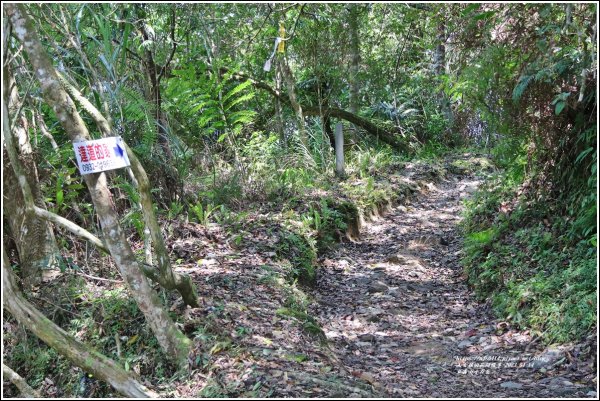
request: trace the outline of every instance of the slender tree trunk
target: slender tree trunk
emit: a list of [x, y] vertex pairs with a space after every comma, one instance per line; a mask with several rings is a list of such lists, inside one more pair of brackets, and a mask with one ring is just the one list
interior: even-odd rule
[[[119, 221], [104, 173], [84, 175], [84, 179], [89, 190], [102, 227], [106, 244], [132, 294], [166, 355], [180, 366], [185, 366], [192, 342], [177, 328], [160, 302], [157, 295], [149, 285], [120, 226]], [[74, 103], [63, 87], [50, 58], [45, 51], [31, 22], [22, 5], [6, 4], [5, 9], [12, 23], [15, 33], [22, 44], [40, 84], [44, 99], [54, 111], [63, 128], [73, 142], [91, 140], [88, 129], [77, 111]]]
[[13, 383], [19, 390], [22, 396], [28, 398], [41, 398], [40, 393], [32, 388], [22, 377], [9, 367], [2, 363], [2, 369], [3, 379], [6, 379]]
[[280, 67], [283, 79], [287, 87], [288, 92], [289, 102], [297, 116], [298, 122], [298, 127], [300, 140], [304, 147], [308, 150], [308, 144], [303, 111], [302, 106], [298, 103], [295, 88], [295, 80], [284, 56], [278, 57]]
[[[446, 9], [444, 5], [442, 5], [440, 11], [442, 14], [438, 23], [437, 30], [437, 46], [434, 55], [434, 61], [433, 66], [435, 75], [439, 77], [445, 74], [446, 68], [446, 40], [447, 34], [446, 30], [445, 13]], [[448, 129], [450, 130], [452, 126], [454, 118], [450, 103], [450, 100], [442, 89], [438, 94], [438, 100], [441, 109], [448, 123]]]
[[359, 15], [359, 5], [351, 3], [349, 11], [349, 24], [351, 40], [350, 48], [351, 56], [350, 73], [348, 78], [350, 88], [349, 95], [350, 93], [349, 109], [352, 114], [357, 114], [359, 110], [359, 88], [358, 77], [360, 58], [359, 22], [358, 19]]
[[[169, 143], [168, 122], [166, 114], [162, 108], [162, 96], [160, 86], [162, 77], [170, 61], [170, 58], [162, 68], [156, 64], [152, 51], [148, 48], [145, 52], [145, 59], [144, 68], [150, 84], [150, 101], [154, 108], [154, 117], [157, 127], [158, 142], [165, 157], [165, 161], [164, 172], [166, 176], [165, 184], [168, 190], [167, 198], [171, 200], [175, 200], [180, 193], [181, 186], [177, 171], [174, 167], [175, 159]], [[136, 8], [138, 15], [138, 27], [144, 41], [153, 40], [157, 39], [152, 37], [145, 24], [145, 12], [142, 5], [138, 4]], [[173, 51], [171, 59], [175, 50], [174, 29], [175, 31], [175, 12], [173, 7], [172, 20], [172, 29]]]
[[[283, 121], [282, 113], [281, 102], [279, 98], [275, 98], [274, 101], [275, 101], [276, 123], [277, 128], [280, 138], [281, 144], [283, 148], [287, 148], [287, 139], [285, 133], [285, 129]], [[279, 92], [281, 89], [281, 73], [280, 69], [276, 69], [275, 84], [275, 90]]]
[[325, 112], [323, 115], [323, 122], [324, 130], [326, 134], [330, 144], [334, 151], [334, 153], [337, 148], [335, 138], [331, 123], [331, 118], [329, 112]]
[[[27, 122], [24, 117], [19, 117], [13, 124], [13, 129], [7, 133], [11, 138], [18, 156], [25, 168], [22, 177], [16, 174], [8, 158], [7, 150], [3, 148], [3, 175], [4, 179], [3, 192], [3, 210], [9, 224], [18, 251], [21, 270], [21, 278], [26, 286], [38, 284], [41, 280], [41, 270], [43, 266], [56, 266], [61, 257], [51, 225], [33, 214], [27, 212], [18, 179], [22, 179], [26, 181], [31, 189], [34, 204], [41, 208], [45, 208], [44, 199], [40, 189], [37, 169], [26, 126]], [[16, 84], [8, 65], [4, 66], [4, 100], [8, 105], [9, 111], [14, 115], [21, 105]]]
[[[158, 264], [158, 273], [151, 269], [144, 269], [145, 272], [150, 272], [147, 276], [169, 290], [177, 289], [186, 304], [192, 307], [199, 307], [197, 294], [194, 285], [189, 276], [176, 274], [172, 269], [167, 250], [154, 210], [150, 189], [150, 182], [143, 166], [131, 149], [125, 143], [127, 154], [131, 164], [131, 172], [136, 186], [140, 195], [140, 205], [149, 238], [153, 242]], [[66, 80], [62, 79], [65, 88], [69, 94], [93, 119], [99, 129], [105, 137], [111, 137], [111, 129], [108, 122], [96, 107], [75, 88], [69, 84]]]
[[10, 264], [3, 248], [2, 277], [3, 299], [3, 307], [21, 324], [30, 330], [43, 341], [77, 366], [98, 378], [109, 383], [116, 390], [127, 397], [136, 398], [146, 398], [156, 396], [112, 360], [108, 358], [78, 341], [52, 322], [23, 297], [15, 283], [14, 275], [10, 269]]

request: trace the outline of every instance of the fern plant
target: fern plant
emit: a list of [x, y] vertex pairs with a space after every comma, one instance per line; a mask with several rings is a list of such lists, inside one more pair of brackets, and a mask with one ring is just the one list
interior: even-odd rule
[[236, 83], [232, 81], [233, 73], [227, 72], [221, 76], [216, 67], [213, 71], [202, 67], [198, 71], [192, 65], [173, 72], [176, 78], [170, 80], [166, 92], [166, 107], [179, 116], [185, 123], [189, 137], [194, 142], [209, 136], [218, 143], [222, 142], [230, 135], [238, 135], [244, 126], [252, 122], [256, 114], [254, 111], [240, 107], [246, 102], [252, 99], [255, 94], [251, 89], [251, 81]]

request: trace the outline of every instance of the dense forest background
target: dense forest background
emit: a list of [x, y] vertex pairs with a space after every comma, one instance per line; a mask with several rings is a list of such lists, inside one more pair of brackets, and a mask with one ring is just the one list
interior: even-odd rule
[[[597, 9], [596, 3], [535, 4], [419, 3], [105, 4], [3, 4], [3, 369], [3, 379], [21, 383], [20, 391], [53, 396], [151, 395], [235, 396], [312, 395], [300, 392], [279, 393], [263, 378], [241, 387], [227, 388], [232, 381], [214, 373], [222, 354], [237, 360], [245, 373], [243, 341], [252, 337], [252, 327], [233, 322], [228, 335], [220, 316], [230, 306], [243, 315], [246, 301], [266, 285], [285, 299], [268, 316], [295, 321], [307, 338], [325, 339], [320, 320], [313, 317], [311, 292], [324, 265], [323, 258], [351, 237], [358, 237], [362, 220], [397, 202], [401, 191], [395, 174], [415, 164], [432, 175], [474, 174], [481, 178], [479, 189], [466, 199], [457, 243], [463, 277], [477, 300], [488, 305], [498, 319], [532, 336], [532, 344], [594, 344], [597, 321]], [[226, 274], [203, 276], [193, 270], [222, 263], [225, 245], [230, 255], [254, 256], [264, 251], [271, 258], [248, 298], [210, 303], [211, 288], [232, 286]], [[131, 168], [81, 176], [71, 142], [121, 135], [127, 145]], [[361, 386], [345, 384], [332, 394], [369, 396]], [[179, 384], [202, 381], [202, 385], [171, 393], [175, 380]], [[345, 171], [336, 170], [336, 151], [343, 145]], [[374, 376], [348, 375], [376, 387]], [[286, 363], [302, 364], [305, 357], [295, 353]], [[343, 144], [335, 141], [337, 124], [344, 133]], [[16, 394], [15, 387], [5, 385], [4, 396]], [[18, 381], [17, 372], [37, 391]], [[265, 266], [264, 260], [247, 263]]]

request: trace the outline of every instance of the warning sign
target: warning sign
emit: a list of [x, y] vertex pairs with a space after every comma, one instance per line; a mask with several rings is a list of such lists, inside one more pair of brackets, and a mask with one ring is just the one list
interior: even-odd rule
[[100, 172], [130, 166], [130, 163], [126, 153], [125, 145], [121, 137], [110, 137], [96, 140], [73, 143], [74, 148], [79, 170], [82, 175]]

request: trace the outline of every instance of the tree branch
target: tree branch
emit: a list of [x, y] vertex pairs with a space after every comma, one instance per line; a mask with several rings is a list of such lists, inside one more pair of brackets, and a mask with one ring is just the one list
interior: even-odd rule
[[175, 39], [176, 12], [176, 7], [175, 3], [172, 7], [172, 14], [171, 31], [172, 49], [170, 54], [165, 64], [161, 68], [157, 81], [159, 84], [163, 77], [166, 70], [173, 58], [177, 47], [177, 43]]
[[[317, 116], [324, 115], [345, 120], [350, 122], [362, 128], [368, 133], [376, 137], [383, 142], [401, 151], [407, 152], [409, 149], [407, 138], [403, 138], [402, 135], [385, 129], [357, 115], [342, 109], [331, 107], [318, 108], [318, 107], [301, 105], [304, 116]], [[243, 72], [234, 72], [230, 79], [241, 81], [246, 80], [250, 81], [255, 88], [264, 90], [288, 106], [293, 107], [289, 98], [279, 91], [273, 88], [267, 83], [255, 79]], [[225, 67], [221, 67], [219, 71], [222, 75], [231, 71]]]
[[25, 379], [18, 374], [9, 367], [2, 363], [2, 370], [3, 378], [7, 379], [15, 385], [20, 391], [22, 396], [28, 398], [39, 398], [41, 397], [40, 393], [36, 390], [29, 386]]

